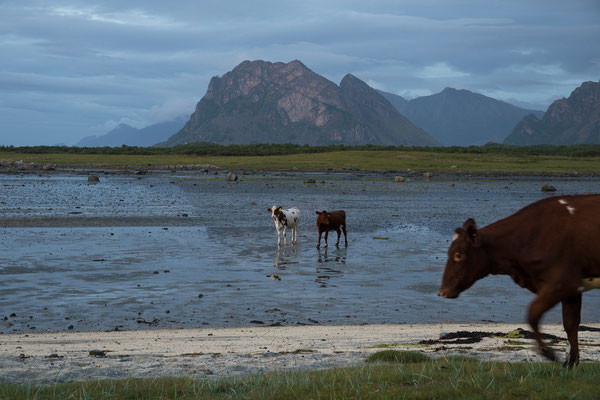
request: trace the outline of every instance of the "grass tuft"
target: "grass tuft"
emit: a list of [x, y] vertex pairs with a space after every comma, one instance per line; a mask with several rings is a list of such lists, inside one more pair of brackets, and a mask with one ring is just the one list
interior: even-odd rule
[[431, 357], [423, 353], [415, 351], [384, 350], [379, 352], [375, 353], [368, 357], [367, 362], [382, 362], [407, 363], [416, 363], [428, 361], [432, 360]]

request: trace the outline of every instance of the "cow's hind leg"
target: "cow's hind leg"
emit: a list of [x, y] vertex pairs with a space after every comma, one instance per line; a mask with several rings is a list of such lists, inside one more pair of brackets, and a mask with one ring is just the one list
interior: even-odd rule
[[543, 314], [557, 304], [561, 299], [565, 297], [563, 293], [551, 290], [540, 290], [536, 298], [530, 303], [528, 311], [528, 321], [534, 333], [534, 338], [538, 344], [541, 354], [552, 361], [556, 361], [556, 355], [553, 349], [542, 340], [542, 335], [539, 329], [539, 323]]
[[341, 234], [340, 228], [338, 227], [336, 231], [337, 232], [337, 236], [336, 247], [339, 246], [339, 242]]
[[346, 247], [348, 246], [347, 233], [346, 229], [346, 225], [342, 225], [342, 229], [344, 234], [345, 241], [345, 245]]
[[562, 300], [562, 307], [563, 325], [568, 337], [569, 346], [569, 350], [564, 363], [563, 366], [570, 368], [579, 363], [578, 332], [580, 321], [582, 299], [582, 295], [578, 294]]

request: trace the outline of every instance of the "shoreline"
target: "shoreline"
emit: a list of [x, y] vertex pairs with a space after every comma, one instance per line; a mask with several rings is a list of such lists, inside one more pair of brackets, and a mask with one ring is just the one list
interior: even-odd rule
[[[0, 335], [0, 381], [4, 383], [52, 383], [73, 381], [149, 377], [184, 376], [196, 378], [238, 376], [276, 370], [333, 368], [362, 364], [370, 354], [387, 349], [423, 352], [438, 357], [456, 354], [474, 357], [483, 361], [534, 362], [545, 361], [538, 354], [533, 340], [519, 337], [517, 329], [530, 330], [526, 324], [495, 323], [477, 324], [406, 324], [272, 327], [205, 328], [98, 332], [56, 332]], [[600, 323], [585, 324], [579, 335], [581, 362], [600, 362]], [[542, 324], [542, 333], [567, 338], [561, 324]], [[561, 339], [552, 344], [562, 360], [566, 349], [566, 342]], [[479, 338], [476, 332], [511, 334], [506, 337], [494, 336]], [[449, 333], [456, 333], [452, 339], [439, 339]], [[456, 335], [464, 339], [457, 341]]]
[[[134, 175], [138, 176], [149, 175], [182, 174], [196, 175], [198, 174], [220, 178], [232, 171], [241, 176], [255, 174], [323, 174], [340, 175], [344, 174], [359, 175], [372, 175], [383, 176], [400, 174], [408, 179], [419, 180], [458, 179], [472, 177], [481, 179], [485, 178], [534, 177], [565, 178], [587, 178], [600, 177], [600, 169], [595, 173], [566, 172], [490, 171], [454, 170], [455, 171], [439, 170], [434, 168], [418, 169], [364, 169], [353, 167], [317, 169], [301, 169], [293, 167], [287, 169], [275, 168], [251, 168], [247, 167], [238, 169], [223, 167], [207, 164], [151, 165], [79, 164], [60, 164], [29, 162], [8, 161], [0, 159], [0, 175], [35, 175], [40, 174], [47, 176], [66, 174], [73, 175], [88, 175], [92, 174], [105, 175]], [[423, 177], [424, 173], [433, 174], [429, 177]]]

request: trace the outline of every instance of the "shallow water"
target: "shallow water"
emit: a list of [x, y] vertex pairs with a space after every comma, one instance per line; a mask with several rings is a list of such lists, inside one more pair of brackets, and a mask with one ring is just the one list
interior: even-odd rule
[[[431, 322], [522, 322], [532, 295], [504, 276], [484, 278], [455, 300], [440, 299], [437, 293], [453, 228], [473, 216], [482, 227], [546, 195], [539, 190], [544, 182], [558, 187], [558, 194], [600, 192], [600, 183], [595, 179], [560, 179], [540, 178], [480, 179], [452, 178], [395, 183], [392, 176], [341, 174], [287, 174], [244, 176], [241, 182], [231, 183], [202, 176], [102, 176], [99, 184], [88, 184], [86, 176], [70, 175], [30, 176], [0, 176], [0, 331], [8, 333], [35, 330], [97, 330], [211, 326]], [[329, 248], [316, 248], [315, 210], [345, 209], [347, 215], [349, 247], [335, 247], [336, 232], [329, 233]], [[273, 205], [298, 206], [302, 213], [298, 245], [276, 248], [276, 232], [266, 209]], [[583, 322], [599, 322], [600, 291], [584, 294]], [[545, 316], [545, 321], [560, 321], [560, 307]], [[304, 183], [305, 178], [315, 178], [316, 184]]]

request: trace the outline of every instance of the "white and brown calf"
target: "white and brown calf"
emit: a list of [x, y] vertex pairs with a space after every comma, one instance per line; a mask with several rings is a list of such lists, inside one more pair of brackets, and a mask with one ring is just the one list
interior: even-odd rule
[[284, 244], [287, 244], [286, 229], [289, 228], [292, 232], [292, 244], [296, 244], [298, 233], [298, 227], [300, 214], [300, 210], [294, 207], [287, 209], [282, 209], [282, 207], [273, 206], [272, 208], [268, 208], [267, 211], [271, 212], [271, 216], [274, 222], [278, 237], [277, 245], [280, 246], [281, 238], [281, 231], [283, 228]]

